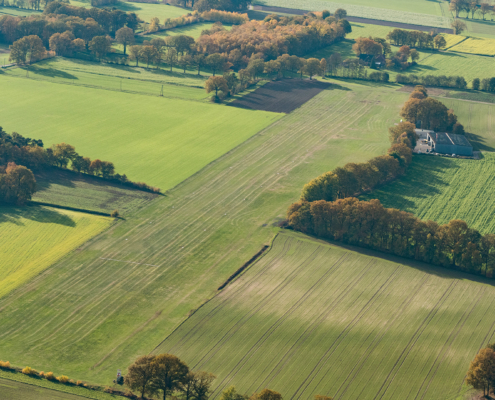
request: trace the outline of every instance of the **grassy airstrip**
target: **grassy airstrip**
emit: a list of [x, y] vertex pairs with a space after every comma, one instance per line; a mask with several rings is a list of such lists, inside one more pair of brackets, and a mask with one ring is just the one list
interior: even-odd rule
[[[72, 144], [80, 154], [114, 162], [117, 172], [124, 173], [132, 180], [143, 181], [150, 185], [166, 190], [174, 186], [223, 154], [244, 141], [277, 119], [282, 115], [260, 111], [250, 111], [200, 102], [138, 95], [106, 90], [90, 89], [78, 86], [63, 85], [23, 78], [0, 76], [3, 94], [0, 100], [3, 128], [9, 132], [14, 130], [26, 136], [42, 139], [47, 146], [63, 142]], [[10, 101], [15, 95], [16, 101]]]
[[0, 271], [0, 298], [25, 284], [64, 256], [84, 243], [111, 225], [112, 219], [104, 217], [42, 207], [17, 208], [11, 207], [0, 207], [0, 240], [1, 245], [0, 256], [2, 267]]
[[136, 356], [150, 351], [167, 336], [196, 308], [213, 295], [221, 283], [272, 238], [276, 229], [271, 225], [284, 217], [287, 206], [298, 197], [303, 184], [321, 172], [352, 161], [363, 161], [384, 152], [389, 145], [385, 130], [395, 121], [402, 102], [407, 98], [407, 94], [376, 85], [349, 83], [324, 91], [297, 110], [278, 121], [161, 197], [102, 234], [97, 241], [53, 266], [57, 274], [44, 274], [33, 288], [23, 287], [1, 301], [3, 330], [0, 334], [3, 357], [16, 363], [105, 384], [114, 378], [116, 368], [125, 369]]
[[283, 233], [276, 238], [270, 251], [237, 280], [199, 310], [162, 343], [155, 351], [175, 353], [195, 369], [213, 371], [217, 375], [212, 398], [219, 398], [220, 392], [234, 383], [241, 393], [251, 393], [268, 387], [283, 393], [285, 399], [310, 399], [317, 394], [327, 395], [339, 400], [412, 399], [438, 400], [455, 398], [461, 393], [467, 365], [478, 349], [489, 342], [494, 334], [491, 313], [495, 300], [495, 289], [490, 281], [481, 284], [470, 281], [463, 275], [456, 275], [414, 264], [401, 265], [402, 260], [388, 261], [307, 239], [301, 234]]

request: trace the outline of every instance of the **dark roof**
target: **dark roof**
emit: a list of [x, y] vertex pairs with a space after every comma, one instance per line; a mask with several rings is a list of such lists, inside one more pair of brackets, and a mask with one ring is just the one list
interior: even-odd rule
[[434, 132], [429, 134], [431, 138], [436, 144], [445, 145], [454, 145], [466, 147], [473, 147], [464, 135], [458, 135], [450, 133], [442, 133], [444, 132], [438, 133]]
[[371, 62], [374, 58], [375, 62], [384, 62], [386, 61], [384, 56], [382, 55], [375, 56], [373, 55], [363, 54], [363, 53], [359, 55], [359, 59], [367, 62]]

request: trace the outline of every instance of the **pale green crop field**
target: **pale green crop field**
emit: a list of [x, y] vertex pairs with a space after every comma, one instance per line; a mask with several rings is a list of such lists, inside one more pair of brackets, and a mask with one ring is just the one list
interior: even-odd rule
[[200, 309], [166, 339], [154, 352], [168, 352], [177, 355], [195, 369], [211, 371], [216, 374], [212, 399], [218, 399], [222, 390], [234, 384], [240, 393], [250, 393], [270, 387], [289, 399], [310, 399], [319, 394], [342, 400], [407, 399], [443, 400], [455, 398], [466, 390], [463, 381], [470, 361], [481, 347], [491, 341], [493, 336], [493, 319], [488, 317], [495, 302], [495, 289], [490, 281], [472, 282], [467, 275], [451, 274], [445, 270], [394, 258], [389, 261], [311, 239], [301, 234], [283, 232], [277, 236], [270, 250], [245, 273]]
[[[71, 377], [107, 385], [112, 381], [118, 368], [124, 371], [138, 355], [149, 353], [197, 308], [216, 293], [216, 288], [265, 245], [279, 228], [272, 226], [285, 217], [287, 207], [298, 198], [303, 184], [321, 173], [349, 162], [359, 162], [384, 153], [389, 146], [387, 128], [397, 120], [398, 112], [409, 94], [367, 82], [335, 85], [242, 143], [166, 193], [120, 221], [82, 249], [52, 266], [48, 271], [55, 271], [39, 278], [35, 287], [24, 286], [0, 301], [3, 328], [0, 332], [2, 355], [13, 363], [44, 370], [53, 370]], [[147, 123], [135, 124], [131, 132], [138, 132], [140, 143], [134, 143], [128, 133], [127, 146], [135, 152], [147, 141], [152, 142], [146, 155], [158, 147], [156, 138], [149, 140], [141, 127], [154, 125], [154, 103], [146, 96]], [[160, 158], [148, 156], [146, 172], [150, 177], [160, 168], [164, 176], [171, 159], [165, 155]], [[118, 164], [118, 170], [128, 171], [137, 157], [130, 154]], [[223, 106], [200, 105], [209, 109], [208, 119], [223, 113]], [[118, 114], [123, 120], [118, 131], [123, 135], [127, 114], [131, 112], [130, 106]], [[202, 111], [194, 106], [201, 103], [188, 102], [188, 118]], [[158, 103], [161, 114], [181, 102]], [[99, 104], [108, 113], [112, 112], [111, 104], [119, 99], [105, 97], [106, 106]], [[52, 91], [51, 100], [55, 109], [60, 106]], [[99, 136], [110, 134], [109, 123]], [[134, 99], [132, 106], [140, 112], [139, 101]], [[232, 109], [237, 120], [245, 114]], [[251, 119], [259, 119], [258, 113], [248, 112]], [[187, 160], [191, 163], [197, 155], [191, 152]], [[80, 92], [72, 92], [71, 99], [78, 99]], [[174, 122], [166, 117], [163, 123], [171, 126]], [[245, 125], [253, 122], [246, 119], [239, 122]], [[181, 129], [181, 136], [187, 135], [188, 129]], [[30, 136], [37, 137], [36, 132], [29, 130]], [[43, 101], [38, 100], [37, 107], [43, 107]], [[119, 108], [126, 107], [121, 98]], [[94, 145], [87, 150], [99, 151]], [[91, 132], [94, 125], [83, 131]], [[96, 112], [90, 108], [88, 116]], [[91, 108], [88, 101], [83, 107]]]
[[2, 90], [0, 105], [2, 109], [2, 126], [7, 132], [15, 131], [26, 136], [42, 139], [47, 147], [53, 144], [64, 142], [72, 144], [81, 155], [114, 162], [116, 171], [135, 181], [143, 181], [150, 185], [159, 187], [164, 191], [176, 185], [281, 117], [281, 114], [245, 110], [193, 101], [146, 96], [73, 86], [0, 75]]
[[423, 220], [432, 220], [442, 224], [454, 219], [460, 219], [466, 221], [470, 227], [477, 229], [484, 233], [495, 233], [495, 221], [493, 217], [495, 210], [495, 153], [484, 153], [484, 158], [480, 160], [465, 160], [428, 156], [415, 156], [410, 169], [404, 177], [375, 191], [365, 198], [378, 198], [385, 207], [396, 208], [413, 213]]
[[1, 262], [0, 273], [0, 298], [25, 284], [68, 253], [72, 251], [111, 225], [113, 219], [109, 218], [44, 207], [15, 208], [2, 206], [0, 210], [0, 255]]
[[299, 9], [313, 11], [329, 10], [332, 14], [337, 8], [343, 8], [347, 10], [349, 16], [399, 22], [420, 25], [439, 27], [449, 27], [449, 16], [445, 16], [445, 10], [442, 10], [440, 2], [424, 0], [414, 0], [410, 1], [394, 0], [381, 0], [371, 3], [366, 0], [352, 0], [344, 2], [337, 2], [322, 0], [264, 0], [260, 1], [254, 1], [253, 4]]
[[[157, 17], [159, 18], [161, 25], [166, 18], [176, 18], [186, 14], [191, 11], [178, 7], [176, 7], [165, 4], [158, 4], [140, 3], [128, 1], [121, 1], [110, 7], [100, 7], [103, 8], [110, 8], [114, 7], [123, 11], [136, 13], [140, 19], [149, 23], [152, 18]], [[76, 6], [90, 8], [90, 1], [84, 1], [70, 0], [70, 4]]]
[[148, 69], [139, 67], [131, 66], [109, 64], [103, 64], [75, 59], [57, 57], [45, 60], [28, 67], [18, 68], [11, 68], [4, 70], [3, 76], [9, 76], [25, 78], [29, 77], [30, 80], [43, 81], [90, 88], [96, 88], [157, 96], [163, 91], [163, 97], [178, 99], [205, 101], [209, 97], [205, 91], [204, 84], [206, 78], [202, 75], [197, 75], [197, 70], [184, 72], [176, 68], [171, 72], [167, 69], [153, 67]]

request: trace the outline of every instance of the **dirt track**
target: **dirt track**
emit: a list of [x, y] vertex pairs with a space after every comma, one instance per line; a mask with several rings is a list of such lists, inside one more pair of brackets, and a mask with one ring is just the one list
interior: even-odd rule
[[289, 79], [283, 79], [278, 81], [270, 82], [241, 98], [236, 100], [229, 104], [231, 106], [248, 109], [276, 112], [289, 113], [299, 107], [325, 89], [332, 85], [329, 83], [313, 80]]
[[[362, 23], [393, 27], [397, 28], [424, 31], [428, 32], [435, 29], [440, 33], [444, 33], [453, 34], [453, 30], [446, 28], [440, 28], [428, 26], [409, 24], [404, 23], [381, 20], [370, 19], [357, 17], [349, 16], [345, 18], [350, 22]], [[268, 6], [253, 6], [253, 10], [258, 11], [266, 11], [270, 12], [279, 13], [299, 15], [303, 15], [311, 11], [303, 10], [287, 8]]]

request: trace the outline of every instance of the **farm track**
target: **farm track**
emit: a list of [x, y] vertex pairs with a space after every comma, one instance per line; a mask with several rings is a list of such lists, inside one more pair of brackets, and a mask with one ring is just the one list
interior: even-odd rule
[[[126, 365], [131, 348], [135, 355], [150, 351], [183, 321], [188, 310], [199, 305], [212, 296], [211, 289], [248, 259], [273, 235], [274, 229], [260, 227], [283, 215], [292, 195], [281, 202], [267, 203], [267, 197], [275, 193], [298, 192], [302, 183], [314, 175], [314, 171], [305, 169], [309, 160], [326, 163], [323, 168], [368, 156], [371, 150], [363, 150], [370, 141], [378, 144], [372, 149], [387, 148], [386, 140], [378, 136], [395, 114], [385, 103], [378, 105], [377, 101], [386, 97], [403, 101], [405, 94], [350, 85], [353, 90], [345, 91], [334, 89], [324, 91], [297, 110], [278, 121], [177, 187], [111, 229], [96, 242], [90, 243], [81, 250], [21, 288], [13, 295], [0, 300], [4, 327], [0, 333], [0, 339], [5, 344], [9, 358], [43, 369], [64, 367], [63, 372], [79, 378], [101, 379], [102, 374], [115, 364]], [[383, 123], [369, 131], [366, 114], [372, 111], [384, 113]], [[218, 318], [214, 311], [205, 321], [199, 323], [190, 335], [194, 337], [210, 319]], [[69, 359], [65, 354], [73, 348], [86, 349], [78, 357]], [[346, 153], [339, 144], [337, 152], [336, 141], [352, 147], [352, 152]], [[228, 242], [218, 242], [219, 232], [229, 237]], [[171, 347], [166, 340], [156, 351]], [[23, 317], [19, 318], [17, 310], [22, 303]], [[112, 336], [111, 344], [98, 338]], [[184, 352], [184, 346], [178, 343], [177, 352]], [[36, 357], [42, 352], [45, 356], [42, 362]], [[361, 144], [363, 131], [367, 138]], [[203, 315], [201, 308], [195, 315]], [[158, 318], [151, 318], [160, 311]]]

